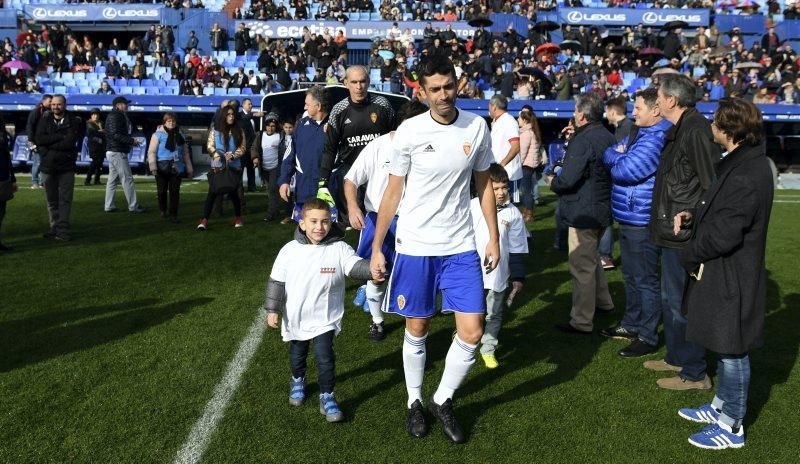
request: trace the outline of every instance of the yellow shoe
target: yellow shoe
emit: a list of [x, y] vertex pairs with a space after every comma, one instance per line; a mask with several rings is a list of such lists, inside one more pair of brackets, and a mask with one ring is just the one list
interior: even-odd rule
[[496, 369], [499, 365], [499, 364], [496, 359], [494, 354], [490, 354], [482, 353], [481, 355], [484, 362], [487, 368], [492, 369]]

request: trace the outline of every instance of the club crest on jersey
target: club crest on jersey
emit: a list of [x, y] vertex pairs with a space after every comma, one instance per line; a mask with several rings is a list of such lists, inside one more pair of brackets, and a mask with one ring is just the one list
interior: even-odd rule
[[404, 296], [403, 295], [399, 295], [397, 298], [397, 302], [399, 309], [403, 310], [406, 304], [406, 300]]
[[370, 114], [370, 118], [373, 123], [377, 123], [376, 122], [378, 118], [378, 117], [377, 113], [374, 112]]
[[321, 269], [320, 273], [323, 274], [335, 274], [336, 272], [336, 268], [334, 267], [321, 267]]
[[463, 149], [466, 156], [469, 156], [471, 152], [472, 148], [472, 144], [470, 142], [466, 141], [463, 144]]

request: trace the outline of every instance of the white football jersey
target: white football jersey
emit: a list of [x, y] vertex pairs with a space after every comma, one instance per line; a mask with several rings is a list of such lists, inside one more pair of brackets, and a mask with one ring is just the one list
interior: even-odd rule
[[392, 140], [389, 132], [370, 142], [363, 149], [344, 178], [359, 187], [367, 183], [364, 205], [367, 212], [377, 212], [389, 180], [389, 167], [393, 153]]
[[297, 340], [308, 340], [331, 330], [338, 334], [341, 330], [344, 311], [345, 277], [360, 259], [350, 245], [343, 241], [320, 245], [302, 244], [294, 240], [281, 249], [273, 265], [270, 277], [277, 281], [284, 282], [287, 296], [285, 312], [282, 317], [281, 332], [284, 341]]
[[403, 200], [399, 208], [396, 240], [397, 253], [414, 256], [445, 256], [475, 250], [475, 242], [470, 213], [470, 182], [473, 171], [487, 171], [492, 161], [488, 127], [483, 118], [465, 111], [459, 111], [457, 118], [448, 125], [439, 123], [427, 112], [404, 121], [396, 131], [393, 141], [394, 152], [389, 171], [393, 175], [406, 177]]
[[[510, 277], [509, 254], [528, 253], [528, 232], [523, 217], [519, 211], [512, 203], [497, 211], [497, 218], [499, 234], [500, 252], [500, 261], [494, 271], [483, 275], [485, 289], [501, 292], [505, 290]], [[475, 197], [471, 203], [471, 214], [475, 230], [477, 250], [480, 256], [482, 264], [485, 257], [485, 250], [489, 240], [489, 231], [482, 212], [479, 199]]]
[[[507, 155], [511, 146], [511, 142], [520, 138], [518, 122], [507, 112], [493, 122], [491, 130], [492, 150], [495, 162], [500, 163]], [[514, 181], [522, 178], [522, 164], [519, 152], [505, 167], [509, 177], [509, 180]]]

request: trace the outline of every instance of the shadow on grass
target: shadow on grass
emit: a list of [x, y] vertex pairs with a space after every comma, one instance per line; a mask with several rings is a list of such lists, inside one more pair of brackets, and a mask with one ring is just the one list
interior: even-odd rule
[[212, 302], [213, 298], [196, 298], [182, 301], [159, 304], [157, 299], [145, 299], [111, 305], [87, 307], [64, 311], [55, 311], [25, 319], [0, 323], [0, 352], [4, 353], [0, 361], [0, 372], [6, 372], [77, 351], [101, 345], [147, 329], [165, 322], [196, 307]]

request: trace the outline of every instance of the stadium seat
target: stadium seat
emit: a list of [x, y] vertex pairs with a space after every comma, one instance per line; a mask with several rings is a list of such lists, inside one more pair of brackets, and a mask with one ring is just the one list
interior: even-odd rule
[[106, 71], [106, 67], [102, 66], [99, 66], [95, 67], [95, 73], [98, 74], [105, 75]]
[[213, 96], [214, 94], [215, 89], [212, 87], [204, 87], [203, 90], [203, 95], [208, 96]]
[[241, 95], [253, 95], [253, 92], [251, 88], [249, 87], [245, 87], [241, 89]]
[[138, 79], [128, 79], [127, 84], [128, 86], [133, 87], [140, 87], [140, 80]]
[[66, 93], [71, 95], [78, 94], [80, 93], [80, 89], [78, 87], [74, 86], [68, 86], [66, 89]]
[[91, 163], [91, 159], [88, 153], [88, 137], [84, 137], [81, 146], [81, 150], [77, 159], [76, 164], [79, 167], [88, 167]]
[[141, 82], [141, 86], [144, 87], [155, 87], [156, 85], [154, 80], [152, 79], [143, 79]]
[[134, 136], [134, 139], [140, 143], [134, 146], [129, 154], [129, 164], [132, 169], [141, 168], [144, 164], [145, 160], [147, 140], [143, 137], [139, 136]]
[[171, 87], [174, 86], [178, 86], [180, 85], [180, 81], [176, 79], [168, 79], [170, 80], [166, 81], [167, 85]]
[[64, 86], [59, 85], [54, 87], [53, 92], [57, 94], [66, 94], [67, 92], [67, 88]]
[[79, 93], [82, 94], [91, 94], [93, 93], [90, 87], [86, 86], [83, 86], [79, 87]]
[[146, 93], [146, 89], [143, 87], [132, 87], [133, 91], [132, 94], [135, 95], [145, 95]]
[[226, 89], [222, 88], [214, 88], [214, 95], [217, 96], [226, 96], [227, 94], [227, 93]]
[[42, 91], [43, 93], [52, 94], [54, 93], [54, 88], [50, 85], [42, 85]]
[[87, 79], [86, 73], [74, 73], [73, 76], [73, 80], [77, 81], [76, 82], [84, 81], [88, 80]]
[[237, 87], [227, 88], [227, 95], [232, 96], [238, 96], [241, 94], [241, 90]]
[[146, 95], [161, 95], [162, 93], [160, 88], [154, 87], [143, 87], [145, 90]]
[[133, 87], [125, 86], [119, 86], [118, 89], [118, 93], [121, 94], [125, 95], [129, 95], [133, 93], [132, 88]]

